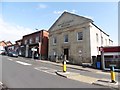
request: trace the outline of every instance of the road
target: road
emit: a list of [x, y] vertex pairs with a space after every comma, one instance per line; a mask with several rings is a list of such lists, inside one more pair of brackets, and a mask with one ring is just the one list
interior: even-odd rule
[[[93, 73], [92, 71], [88, 71], [83, 69], [77, 69], [71, 68], [67, 68], [67, 71], [78, 73], [82, 74], [81, 75], [93, 77], [102, 79], [103, 78], [107, 79], [111, 79], [110, 74], [111, 73], [103, 74], [105, 73], [100, 73], [98, 69], [98, 73]], [[63, 68], [58, 65], [52, 64], [51, 63], [47, 64], [49, 63], [39, 62], [40, 60], [35, 61], [28, 58], [20, 58], [19, 57], [20, 61], [26, 62], [32, 64], [32, 66], [37, 67], [41, 67], [39, 66], [51, 68], [58, 70], [63, 70], [61, 69]], [[118, 75], [116, 75], [116, 80], [118, 80]], [[14, 59], [15, 59], [15, 58], [14, 57]], [[16, 58], [16, 60], [17, 60], [17, 59]]]
[[25, 63], [21, 62], [20, 58], [16, 58], [12, 57], [2, 56], [2, 62], [1, 61], [0, 64], [2, 63], [2, 82], [8, 87], [11, 88], [105, 88], [101, 86], [93, 85], [77, 81], [68, 79], [63, 77], [57, 76], [55, 73], [56, 70], [60, 70], [61, 68], [61, 67], [50, 65], [52, 64], [39, 63], [41, 64], [36, 64], [36, 61], [34, 64], [30, 63]]

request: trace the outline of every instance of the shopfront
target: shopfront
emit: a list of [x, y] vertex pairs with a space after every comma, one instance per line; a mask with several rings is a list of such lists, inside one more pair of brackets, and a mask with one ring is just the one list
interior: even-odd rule
[[102, 64], [104, 70], [110, 70], [110, 67], [113, 66], [114, 66], [116, 71], [120, 71], [120, 46], [113, 46], [111, 47], [103, 47], [101, 53], [102, 51], [102, 62], [103, 66]]

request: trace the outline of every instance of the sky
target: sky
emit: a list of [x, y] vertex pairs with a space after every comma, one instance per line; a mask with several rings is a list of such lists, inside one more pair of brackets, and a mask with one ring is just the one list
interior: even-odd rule
[[38, 31], [35, 29], [39, 29], [39, 30], [43, 29], [48, 30], [52, 25], [64, 11], [66, 11], [82, 16], [92, 19], [96, 25], [100, 28], [105, 32], [110, 35], [110, 37], [114, 42], [115, 45], [119, 44], [118, 43], [118, 2], [1, 2], [0, 5], [0, 41], [5, 40], [5, 41], [9, 41], [9, 40], [14, 43], [17, 40], [22, 39], [22, 36], [33, 32]]

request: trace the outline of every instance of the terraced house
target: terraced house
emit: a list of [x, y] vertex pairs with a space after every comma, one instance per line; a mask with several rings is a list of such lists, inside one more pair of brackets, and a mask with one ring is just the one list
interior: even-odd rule
[[104, 46], [108, 46], [112, 45], [113, 41], [110, 39], [109, 35], [102, 30], [96, 25], [92, 22], [94, 21], [90, 19], [85, 17], [74, 14], [68, 12], [64, 12], [55, 22], [50, 28], [49, 31], [49, 56], [51, 60], [54, 60], [56, 56], [61, 57], [61, 55], [66, 55], [67, 60], [68, 60], [73, 63], [76, 64], [88, 63], [92, 62], [92, 56], [95, 56], [100, 55], [99, 47]]

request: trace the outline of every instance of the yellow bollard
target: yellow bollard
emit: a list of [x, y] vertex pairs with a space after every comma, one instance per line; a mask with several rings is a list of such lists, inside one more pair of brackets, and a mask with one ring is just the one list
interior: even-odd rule
[[63, 61], [63, 72], [66, 72], [66, 61]]
[[117, 83], [115, 81], [115, 77], [114, 66], [112, 66], [111, 69], [111, 83]]
[[66, 54], [63, 61], [63, 72], [66, 72]]
[[115, 82], [115, 72], [113, 71], [111, 71], [111, 81], [114, 82]]

